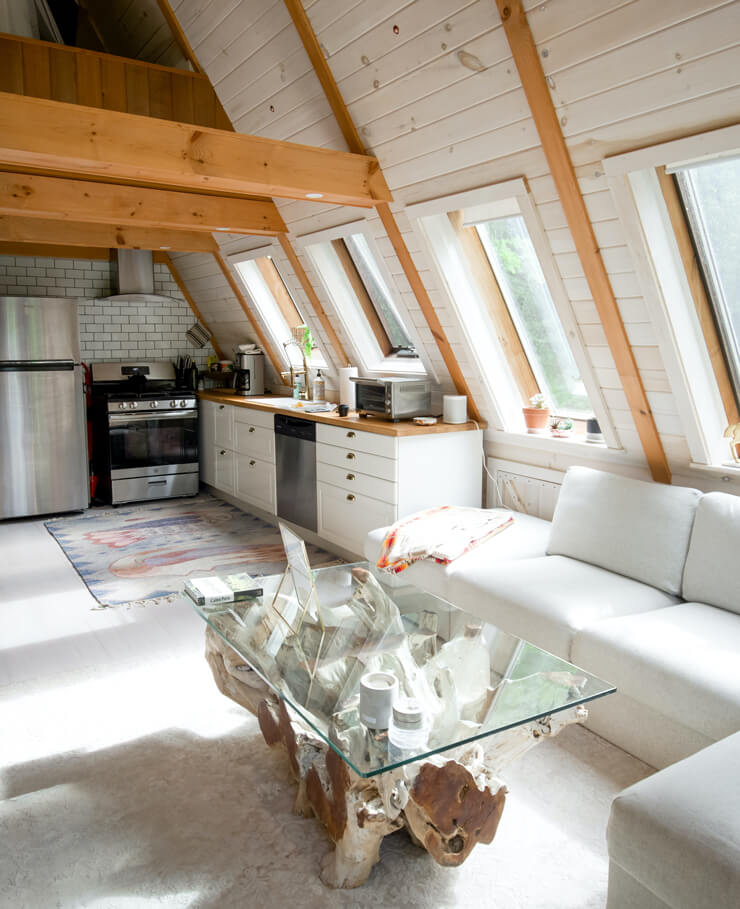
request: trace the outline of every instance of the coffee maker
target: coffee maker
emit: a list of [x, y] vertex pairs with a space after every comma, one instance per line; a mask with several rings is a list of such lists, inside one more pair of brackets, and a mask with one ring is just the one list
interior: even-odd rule
[[264, 356], [262, 352], [248, 352], [237, 351], [235, 355], [234, 390], [235, 395], [247, 396], [264, 395]]

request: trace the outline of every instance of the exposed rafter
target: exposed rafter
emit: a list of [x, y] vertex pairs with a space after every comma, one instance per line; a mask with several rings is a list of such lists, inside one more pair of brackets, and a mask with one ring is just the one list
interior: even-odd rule
[[[481, 420], [477, 405], [416, 267], [388, 203], [381, 200], [376, 206], [379, 215], [405, 274], [436, 343], [445, 364], [458, 392], [467, 396], [470, 415], [477, 421]], [[360, 154], [366, 153], [363, 144], [322, 51], [307, 15], [300, 0], [284, 0], [296, 28], [317, 75], [350, 151]]]
[[671, 472], [639, 372], [580, 189], [521, 0], [495, 0], [522, 84], [583, 270], [603, 327], [653, 479], [665, 483], [671, 483]]
[[127, 225], [172, 230], [209, 231], [227, 230], [231, 233], [275, 235], [285, 230], [285, 224], [272, 200], [249, 200], [218, 196], [103, 183], [0, 171], [0, 214], [55, 220], [116, 225]]
[[133, 180], [143, 185], [161, 185], [178, 189], [303, 199], [307, 194], [320, 193], [325, 202], [371, 207], [391, 197], [375, 158], [213, 129], [196, 128], [181, 123], [0, 92], [0, 166], [22, 170], [28, 168], [67, 175], [103, 176], [113, 180]]
[[56, 245], [62, 240], [66, 246], [95, 247], [99, 248], [166, 249], [193, 252], [215, 252], [218, 247], [212, 235], [205, 231], [164, 230], [128, 225], [115, 225], [66, 222], [62, 226], [59, 221], [0, 215], [0, 237], [8, 242]]

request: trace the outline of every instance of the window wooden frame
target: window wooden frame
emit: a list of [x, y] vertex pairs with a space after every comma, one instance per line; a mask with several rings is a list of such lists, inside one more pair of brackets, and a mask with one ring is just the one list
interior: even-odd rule
[[271, 294], [290, 329], [296, 328], [306, 324], [293, 299], [290, 295], [276, 266], [269, 255], [254, 260]]
[[656, 172], [689, 287], [690, 295], [698, 317], [704, 341], [728, 422], [732, 424], [740, 422], [740, 411], [721, 338], [716, 324], [713, 304], [708, 293], [700, 263], [698, 259], [683, 203], [674, 177], [667, 173], [665, 166], [659, 166]]
[[393, 347], [387, 333], [351, 256], [343, 238], [331, 240], [331, 245], [342, 267], [377, 342], [383, 357], [390, 357], [393, 352]]
[[527, 406], [532, 396], [541, 392], [505, 300], [476, 229], [464, 226], [464, 210], [448, 212], [448, 217], [456, 234], [466, 261], [495, 329], [500, 344], [520, 392], [523, 405]]

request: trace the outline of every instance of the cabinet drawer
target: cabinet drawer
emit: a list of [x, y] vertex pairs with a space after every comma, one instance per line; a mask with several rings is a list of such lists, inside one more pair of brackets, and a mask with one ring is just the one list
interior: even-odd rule
[[397, 488], [396, 484], [387, 480], [356, 472], [353, 468], [343, 468], [332, 466], [322, 463], [317, 463], [317, 477], [320, 482], [325, 482], [352, 493], [358, 493], [394, 505], [397, 501]]
[[226, 404], [220, 404], [216, 403], [214, 409], [214, 440], [216, 445], [226, 448], [233, 448], [233, 415], [234, 407]]
[[270, 429], [274, 429], [274, 413], [250, 407], [234, 405], [234, 420], [238, 423], [247, 423], [253, 425]]
[[275, 435], [273, 429], [238, 421], [234, 425], [235, 435], [235, 448], [237, 453], [273, 462], [275, 458]]
[[317, 427], [317, 442], [390, 458], [395, 458], [397, 451], [397, 441], [395, 437], [377, 434], [351, 428], [338, 427], [319, 423]]
[[256, 505], [272, 514], [276, 514], [276, 480], [275, 465], [269, 462], [240, 454], [236, 456], [236, 496], [245, 501]]
[[397, 460], [367, 453], [354, 449], [339, 448], [333, 445], [317, 443], [317, 461], [337, 467], [350, 469], [354, 472], [366, 474], [393, 482], [396, 481]]
[[235, 489], [235, 456], [233, 451], [229, 449], [221, 448], [216, 447], [214, 457], [214, 487], [228, 493], [233, 493]]
[[319, 482], [317, 486], [318, 494], [318, 531], [320, 536], [358, 555], [362, 554], [365, 538], [370, 530], [393, 523], [396, 517], [396, 507], [360, 494], [350, 493], [324, 482]]

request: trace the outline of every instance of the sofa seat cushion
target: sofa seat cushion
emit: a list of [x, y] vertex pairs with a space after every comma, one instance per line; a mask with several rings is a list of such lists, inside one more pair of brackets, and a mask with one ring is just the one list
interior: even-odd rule
[[664, 607], [677, 601], [675, 597], [631, 579], [584, 562], [560, 556], [545, 556], [537, 558], [513, 561], [496, 567], [495, 573], [482, 557], [469, 566], [458, 565], [449, 576], [447, 599], [455, 605], [476, 615], [565, 659], [570, 659], [571, 640], [577, 631], [607, 618]]
[[684, 564], [696, 508], [701, 494], [698, 490], [639, 481], [583, 467], [571, 467], [565, 477], [554, 514], [548, 554], [566, 556], [584, 561], [637, 580], [675, 595], [680, 593]]
[[626, 789], [613, 801], [608, 829], [609, 858], [664, 902], [675, 909], [735, 909], [740, 902], [740, 780], [740, 734], [735, 734], [693, 755]]
[[578, 664], [615, 684], [620, 692], [666, 716], [716, 740], [740, 730], [740, 615], [700, 603], [682, 603], [665, 609], [613, 619], [584, 629], [576, 637], [573, 648], [573, 659]]
[[715, 492], [704, 495], [698, 505], [685, 566], [683, 582], [683, 595], [685, 599], [710, 604], [740, 613], [740, 508], [740, 497], [724, 493]]
[[[477, 565], [490, 566], [501, 562], [544, 555], [550, 532], [550, 522], [524, 514], [516, 513], [512, 524], [489, 540], [447, 565], [443, 565], [427, 559], [415, 563], [397, 576], [387, 575], [390, 586], [411, 584], [447, 599], [447, 590], [450, 576], [459, 571], [465, 571]], [[383, 527], [370, 532], [365, 540], [364, 555], [374, 565], [380, 556], [383, 541], [391, 527]]]

